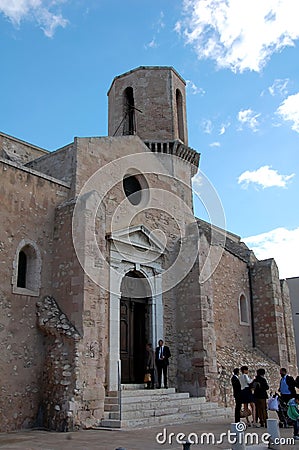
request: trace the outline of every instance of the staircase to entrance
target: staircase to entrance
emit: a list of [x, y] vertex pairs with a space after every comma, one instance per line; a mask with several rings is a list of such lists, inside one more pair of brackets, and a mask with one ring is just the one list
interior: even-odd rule
[[232, 418], [232, 409], [221, 407], [215, 402], [207, 402], [205, 397], [190, 397], [189, 393], [178, 393], [174, 388], [149, 390], [144, 388], [144, 385], [131, 385], [122, 385], [120, 391], [112, 391], [108, 392], [105, 398], [104, 417], [101, 422], [101, 427], [112, 428], [129, 428], [160, 425], [161, 424], [172, 424], [184, 422], [194, 422], [199, 421], [203, 422], [227, 420]]

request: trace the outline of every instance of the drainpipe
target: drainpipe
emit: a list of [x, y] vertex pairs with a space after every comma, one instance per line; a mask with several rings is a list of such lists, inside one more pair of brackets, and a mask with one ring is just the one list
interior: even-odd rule
[[251, 265], [249, 264], [247, 264], [248, 271], [249, 287], [250, 305], [251, 321], [252, 341], [252, 346], [256, 348], [255, 333], [254, 318], [253, 299], [252, 279], [252, 274]]

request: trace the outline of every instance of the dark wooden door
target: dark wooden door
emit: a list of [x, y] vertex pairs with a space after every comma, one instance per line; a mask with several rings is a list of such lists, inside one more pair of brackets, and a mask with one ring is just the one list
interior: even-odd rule
[[142, 383], [144, 375], [144, 359], [146, 339], [146, 312], [147, 304], [146, 299], [135, 299], [122, 297], [120, 303], [120, 347], [121, 369], [121, 383]]

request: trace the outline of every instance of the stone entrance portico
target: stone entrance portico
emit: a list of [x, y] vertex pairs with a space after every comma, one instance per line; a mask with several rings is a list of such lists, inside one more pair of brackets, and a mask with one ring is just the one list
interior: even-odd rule
[[155, 346], [158, 339], [163, 338], [163, 313], [162, 290], [162, 261], [163, 253], [166, 251], [164, 246], [143, 224], [126, 229], [117, 231], [107, 236], [110, 242], [110, 292], [109, 325], [109, 368], [108, 387], [109, 391], [113, 391], [118, 390], [120, 381], [121, 366], [120, 353], [120, 301], [122, 293], [121, 288], [122, 281], [126, 274], [134, 271], [140, 273], [141, 278], [135, 278], [132, 288], [133, 297], [147, 297], [150, 309], [149, 324], [149, 333], [148, 340]]

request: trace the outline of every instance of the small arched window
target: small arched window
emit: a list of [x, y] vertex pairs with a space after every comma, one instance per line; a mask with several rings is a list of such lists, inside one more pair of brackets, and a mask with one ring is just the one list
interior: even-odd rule
[[12, 281], [13, 292], [19, 294], [30, 295], [35, 296], [39, 295], [41, 268], [41, 259], [39, 250], [35, 243], [27, 240], [24, 240], [19, 243], [14, 262], [14, 267]]
[[27, 264], [27, 256], [25, 252], [20, 250], [18, 262], [17, 282], [17, 287], [26, 288], [26, 284]]
[[123, 135], [133, 135], [136, 133], [135, 112], [134, 99], [133, 88], [131, 87], [127, 87], [124, 92], [124, 120]]
[[177, 116], [178, 132], [178, 136], [181, 141], [184, 142], [184, 126], [183, 107], [183, 100], [182, 95], [179, 89], [177, 89], [176, 92], [176, 104]]
[[242, 294], [239, 299], [239, 305], [240, 323], [243, 324], [249, 324], [249, 320], [248, 305], [246, 297]]

